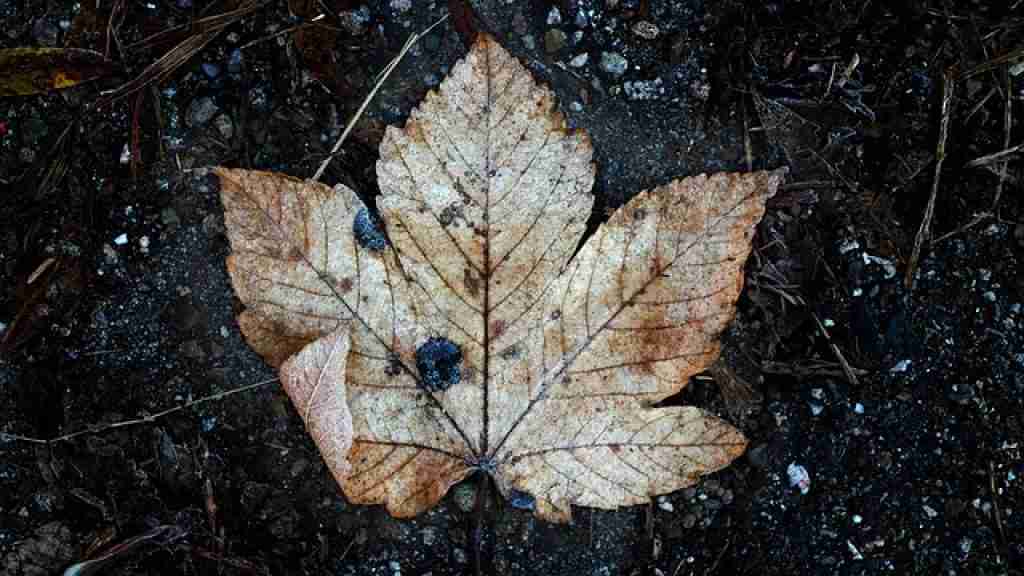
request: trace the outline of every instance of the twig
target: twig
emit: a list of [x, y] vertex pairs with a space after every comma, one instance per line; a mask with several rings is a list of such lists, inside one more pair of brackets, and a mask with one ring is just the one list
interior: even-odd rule
[[317, 21], [323, 19], [324, 15], [321, 14], [307, 22], [303, 23], [251, 41], [239, 46], [239, 50], [243, 51], [253, 46], [273, 39], [281, 36], [286, 35], [308, 28], [322, 26], [317, 24]]
[[[1003, 148], [1006, 149], [1010, 147], [1011, 132], [1012, 128], [1013, 88], [1011, 76], [1008, 69], [1004, 67], [1003, 71], [1004, 89], [1004, 112], [1003, 125], [1004, 135]], [[996, 212], [1003, 191], [1007, 175], [1009, 161], [1004, 161], [1000, 168], [999, 179], [993, 203], [992, 211]]]
[[1005, 64], [1009, 64], [1015, 62], [1020, 59], [1024, 59], [1024, 48], [1018, 48], [1007, 53], [982, 63], [969, 70], [965, 71], [956, 78], [959, 79], [966, 79], [986, 72], [997, 68]]
[[744, 153], [747, 172], [753, 172], [753, 156], [751, 134], [748, 107], [744, 98], [744, 104], [742, 107], [742, 117], [744, 132]]
[[115, 422], [103, 426], [88, 428], [50, 439], [42, 439], [0, 432], [0, 439], [7, 441], [13, 440], [38, 444], [49, 445], [71, 440], [84, 435], [99, 434], [113, 429], [154, 422], [163, 417], [198, 405], [217, 400], [239, 393], [251, 390], [278, 381], [277, 377], [244, 386], [194, 400], [185, 403], [153, 414], [134, 419]]
[[911, 288], [921, 249], [928, 234], [934, 214], [935, 205], [941, 179], [941, 173], [946, 154], [946, 145], [951, 114], [951, 105], [955, 84], [953, 71], [951, 68], [944, 71], [939, 139], [937, 145], [934, 171], [931, 192], [920, 227], [915, 238], [913, 249], [906, 269], [905, 284], [907, 288]]
[[1009, 147], [1003, 150], [974, 159], [965, 164], [965, 168], [971, 168], [983, 166], [989, 164], [996, 163], [1001, 161], [1005, 163], [1004, 157], [1005, 158], [1019, 152], [1024, 152], [1024, 142], [1015, 146]]
[[833, 341], [826, 328], [816, 313], [812, 312], [812, 316], [819, 330], [826, 339], [836, 358], [842, 368], [844, 374], [849, 382], [856, 387], [859, 387], [859, 381], [853, 369], [847, 361], [839, 348]]
[[932, 240], [932, 245], [935, 245], [946, 239], [969, 229], [984, 221], [988, 218], [993, 216], [993, 214], [988, 212], [982, 212], [975, 215], [970, 222], [955, 229]]
[[1006, 536], [1004, 531], [998, 499], [998, 494], [995, 483], [995, 474], [993, 462], [990, 460], [988, 463], [989, 481], [989, 485], [993, 502], [993, 507], [994, 517], [999, 535], [1004, 546], [1006, 543]]
[[[133, 94], [154, 82], [159, 83], [169, 76], [222, 32], [226, 27], [267, 4], [270, 0], [249, 0], [234, 10], [198, 20], [191, 25], [194, 33], [151, 64], [145, 67], [138, 77], [114, 89], [102, 92], [97, 107], [104, 107], [126, 96]], [[180, 32], [182, 27], [156, 34], [153, 38], [164, 39]], [[141, 43], [137, 43], [126, 48], [130, 50]], [[145, 45], [149, 39], [140, 42]]]
[[338, 152], [352, 130], [382, 85], [415, 43], [448, 18], [447, 13], [421, 32], [412, 34], [406, 42], [401, 50], [389, 63], [383, 70], [373, 88], [364, 100], [354, 115], [350, 120], [328, 156], [321, 164], [311, 179], [313, 181], [319, 181], [330, 162]]

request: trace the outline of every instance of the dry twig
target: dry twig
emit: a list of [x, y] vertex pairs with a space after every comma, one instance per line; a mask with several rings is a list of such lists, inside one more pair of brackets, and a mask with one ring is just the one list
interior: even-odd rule
[[134, 419], [115, 422], [105, 425], [87, 428], [50, 439], [44, 439], [0, 432], [0, 439], [27, 442], [37, 444], [50, 445], [74, 439], [84, 435], [97, 434], [114, 429], [153, 422], [165, 416], [205, 403], [222, 399], [235, 394], [255, 389], [277, 381], [277, 378], [273, 378], [244, 386], [194, 400], [185, 403], [153, 414]]
[[328, 156], [321, 164], [311, 179], [313, 181], [319, 181], [330, 162], [336, 155], [358, 121], [382, 85], [416, 42], [446, 20], [449, 16], [446, 14], [422, 31], [411, 35], [397, 55], [389, 63], [380, 74], [374, 86], [350, 120]]
[[[167, 77], [215, 38], [229, 25], [264, 6], [270, 0], [247, 0], [239, 8], [220, 14], [200, 19], [192, 23], [193, 34], [177, 45], [142, 71], [139, 76], [115, 89], [103, 93], [97, 104], [100, 108], [134, 93], [155, 82], [159, 82]], [[166, 39], [182, 32], [178, 27], [158, 34], [125, 48], [130, 50], [140, 45], [150, 45]]]
[[936, 152], [935, 163], [931, 192], [920, 227], [915, 238], [913, 249], [906, 269], [905, 282], [906, 288], [911, 288], [913, 284], [913, 278], [922, 247], [929, 233], [931, 222], [933, 218], [936, 200], [941, 179], [941, 173], [946, 155], [946, 145], [951, 114], [951, 106], [955, 85], [954, 74], [952, 68], [945, 70], [943, 77], [940, 129]]

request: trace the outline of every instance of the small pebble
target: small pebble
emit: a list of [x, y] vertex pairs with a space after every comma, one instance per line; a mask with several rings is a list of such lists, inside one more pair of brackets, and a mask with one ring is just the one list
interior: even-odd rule
[[628, 66], [628, 60], [620, 54], [613, 52], [603, 52], [601, 58], [600, 67], [606, 72], [613, 75], [618, 76], [622, 75], [626, 70]]
[[552, 7], [548, 14], [546, 22], [550, 26], [558, 25], [562, 21], [560, 12], [557, 7]]
[[909, 368], [913, 360], [905, 359], [900, 361], [891, 368], [890, 369], [890, 373], [897, 373], [906, 372]]
[[674, 506], [668, 498], [664, 496], [657, 497], [657, 503], [659, 508], [667, 512], [671, 512], [674, 511]]
[[561, 30], [555, 29], [546, 31], [544, 39], [545, 41], [545, 51], [550, 54], [557, 52], [565, 46], [566, 36]]
[[180, 224], [180, 218], [176, 211], [173, 207], [165, 207], [160, 211], [161, 222], [166, 226], [172, 227]]
[[529, 27], [525, 17], [521, 11], [516, 11], [512, 18], [512, 29], [517, 35], [522, 36], [528, 33]]
[[685, 529], [689, 529], [693, 527], [696, 523], [697, 519], [695, 515], [691, 514], [685, 514], [682, 520], [682, 524]]
[[228, 141], [232, 140], [234, 127], [231, 118], [224, 114], [219, 114], [214, 121], [215, 126], [223, 139]]
[[752, 466], [756, 468], [764, 468], [767, 466], [768, 452], [768, 444], [761, 444], [747, 451], [747, 458]]
[[236, 74], [240, 72], [243, 59], [242, 51], [237, 48], [230, 53], [227, 66], [229, 73]]
[[586, 65], [590, 56], [586, 53], [581, 53], [573, 58], [570, 62], [569, 65], [575, 68], [580, 68]]
[[339, 18], [344, 29], [351, 34], [357, 36], [364, 33], [370, 21], [371, 15], [368, 6], [362, 6], [357, 9], [339, 12]]
[[188, 121], [189, 125], [194, 127], [203, 125], [212, 119], [218, 111], [218, 108], [211, 97], [202, 97], [192, 101], [188, 114]]
[[632, 25], [632, 30], [635, 35], [647, 40], [652, 40], [656, 39], [660, 31], [656, 25], [647, 21], [638, 21]]
[[808, 494], [811, 482], [809, 474], [804, 467], [793, 462], [787, 468], [787, 474], [789, 481], [791, 487], [798, 487], [802, 495], [803, 494]]
[[122, 246], [128, 243], [128, 238], [126, 233], [122, 233], [116, 237], [113, 241], [115, 245]]
[[201, 68], [204, 73], [208, 78], [213, 79], [220, 75], [220, 67], [213, 63], [202, 63]]

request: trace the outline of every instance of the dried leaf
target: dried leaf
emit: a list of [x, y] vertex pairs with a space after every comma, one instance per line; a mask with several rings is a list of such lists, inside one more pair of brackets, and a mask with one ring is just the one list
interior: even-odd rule
[[282, 380], [349, 501], [385, 505], [394, 516], [411, 517], [435, 505], [452, 485], [478, 469], [491, 475], [504, 496], [526, 492], [535, 498], [537, 515], [550, 521], [569, 521], [572, 504], [611, 509], [650, 501], [651, 497], [693, 484], [699, 476], [718, 470], [742, 453], [746, 442], [740, 431], [695, 407], [651, 407], [677, 392], [718, 357], [718, 336], [733, 317], [753, 230], [783, 173], [725, 174], [687, 178], [641, 193], [612, 216], [574, 256], [593, 203], [592, 147], [585, 133], [567, 131], [551, 92], [535, 83], [526, 69], [491, 38], [483, 34], [438, 90], [429, 94], [402, 129], [389, 127], [380, 148], [378, 218], [349, 190], [268, 173], [218, 169], [232, 250], [227, 265], [237, 292], [247, 309], [238, 320], [250, 344], [281, 372]]
[[13, 48], [0, 50], [0, 97], [29, 95], [71, 87], [86, 81], [92, 80], [107, 74], [112, 70], [112, 64], [102, 54], [88, 50], [72, 48]]

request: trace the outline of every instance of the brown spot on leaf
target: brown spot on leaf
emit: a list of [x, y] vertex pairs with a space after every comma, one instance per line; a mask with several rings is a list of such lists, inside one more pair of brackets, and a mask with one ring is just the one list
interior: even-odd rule
[[499, 320], [493, 321], [490, 326], [490, 334], [491, 338], [498, 338], [505, 332], [506, 328], [506, 322], [500, 319]]
[[478, 298], [480, 295], [480, 279], [476, 276], [471, 268], [465, 267], [463, 271], [463, 279], [466, 289], [473, 297]]
[[337, 286], [339, 290], [342, 294], [347, 294], [352, 290], [353, 286], [353, 282], [352, 278], [348, 277], [344, 277], [337, 282]]
[[[404, 128], [389, 129], [381, 145], [378, 206], [385, 221], [407, 226], [392, 235], [393, 249], [374, 259], [358, 260], [350, 246], [317, 233], [325, 221], [349, 222], [361, 205], [353, 192], [263, 173], [221, 170], [226, 227], [235, 253], [227, 266], [241, 301], [249, 308], [239, 320], [247, 339], [266, 357], [278, 358], [297, 349], [281, 369], [281, 379], [330, 469], [352, 503], [384, 505], [393, 516], [408, 517], [424, 512], [474, 469], [486, 468], [503, 490], [533, 494], [540, 518], [567, 523], [576, 504], [612, 509], [649, 502], [649, 497], [691, 485], [698, 475], [722, 468], [744, 451], [742, 433], [695, 407], [651, 405], [673, 394], [717, 356], [718, 336], [731, 317], [752, 229], [782, 175], [689, 177], [638, 195], [579, 247], [594, 202], [592, 148], [584, 133], [567, 133], [550, 91], [532, 80], [524, 65], [484, 34], [438, 90], [430, 93]], [[416, 376], [427, 373], [411, 344], [444, 335], [459, 340], [459, 385], [426, 394]], [[324, 280], [349, 278], [362, 300], [324, 297]], [[308, 264], [300, 267], [282, 257], [268, 263], [265, 254], [296, 245]], [[423, 138], [444, 132], [452, 145], [427, 147]], [[453, 186], [458, 196], [438, 204], [436, 186]], [[573, 458], [594, 474], [581, 475], [560, 465]], [[243, 175], [252, 188], [228, 187], [232, 175]], [[487, 98], [486, 86], [504, 86], [501, 98]], [[529, 151], [544, 148], [545, 162], [535, 162]], [[497, 175], [492, 174], [492, 158], [502, 159]], [[644, 468], [644, 474], [632, 473], [623, 466]]]

